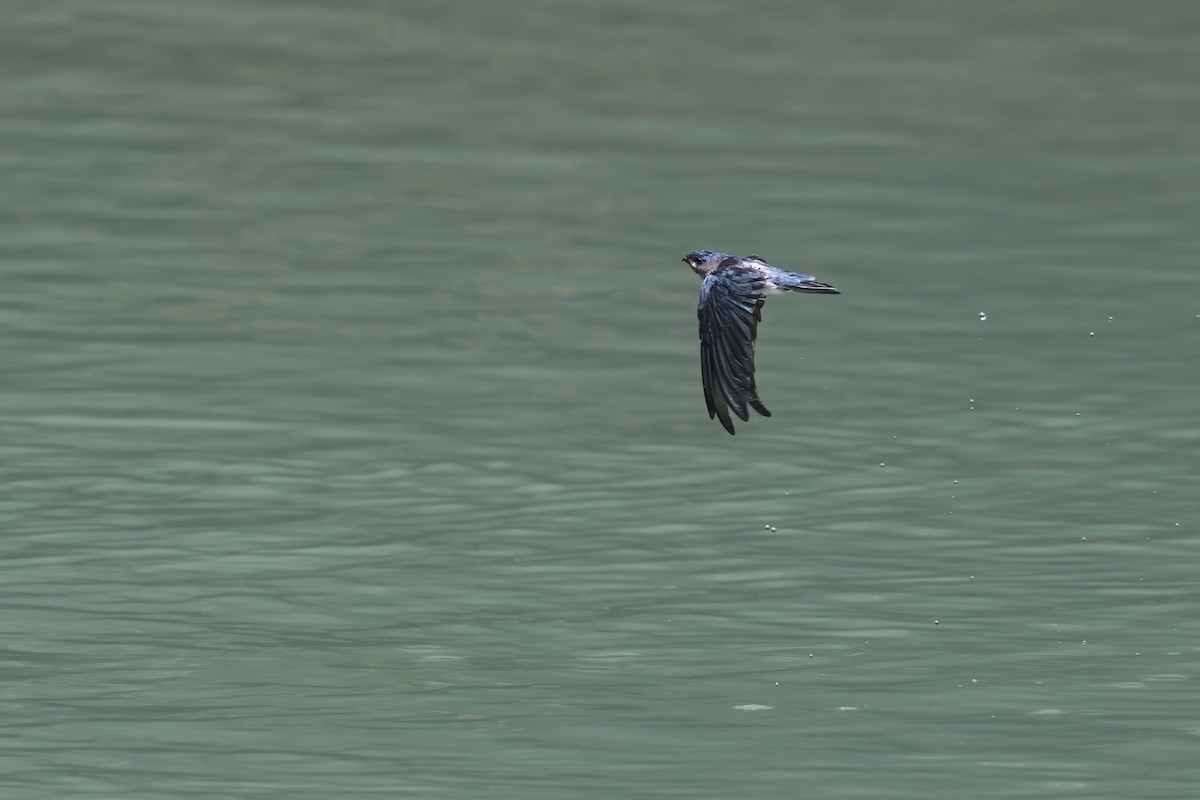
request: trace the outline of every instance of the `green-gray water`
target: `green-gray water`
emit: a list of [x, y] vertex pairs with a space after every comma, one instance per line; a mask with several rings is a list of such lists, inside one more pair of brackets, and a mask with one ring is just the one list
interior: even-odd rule
[[[11, 3], [0, 33], [5, 73], [0, 92], [3, 525], [0, 795], [6, 798], [821, 798], [1186, 800], [1200, 781], [1197, 353], [1199, 348], [1200, 11], [1190, 2], [682, 2], [155, 2]], [[751, 419], [731, 438], [707, 417], [699, 383], [695, 278], [679, 258], [698, 247], [757, 254], [839, 286], [842, 297], [781, 296], [768, 301], [759, 342], [759, 388], [774, 417]]]

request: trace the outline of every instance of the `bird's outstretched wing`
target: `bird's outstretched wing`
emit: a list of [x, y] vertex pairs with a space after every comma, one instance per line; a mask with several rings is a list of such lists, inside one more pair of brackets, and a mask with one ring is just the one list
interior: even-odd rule
[[754, 375], [754, 349], [758, 324], [761, 320], [761, 308], [767, 295], [764, 276], [756, 269], [731, 266], [720, 269], [706, 277], [701, 286], [698, 313], [703, 388], [710, 418], [717, 417], [728, 433], [735, 434], [729, 413], [730, 409], [743, 421], [748, 420], [747, 404], [765, 417], [771, 414], [758, 398]]

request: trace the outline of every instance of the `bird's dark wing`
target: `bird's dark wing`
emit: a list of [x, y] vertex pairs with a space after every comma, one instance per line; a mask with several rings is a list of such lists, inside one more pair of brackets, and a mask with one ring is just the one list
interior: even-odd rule
[[721, 268], [705, 278], [701, 286], [698, 313], [703, 388], [710, 418], [717, 417], [730, 434], [735, 433], [728, 410], [744, 421], [748, 419], [747, 404], [766, 417], [771, 414], [758, 398], [754, 375], [754, 349], [758, 324], [761, 320], [761, 309], [766, 295], [764, 278], [758, 270], [743, 267], [731, 266]]

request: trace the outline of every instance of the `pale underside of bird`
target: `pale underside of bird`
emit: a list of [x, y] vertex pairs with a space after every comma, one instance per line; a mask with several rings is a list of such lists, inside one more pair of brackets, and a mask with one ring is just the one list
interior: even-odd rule
[[730, 435], [736, 433], [729, 412], [748, 422], [750, 407], [765, 417], [772, 415], [759, 398], [755, 382], [755, 343], [762, 307], [768, 295], [789, 292], [840, 294], [836, 288], [816, 280], [813, 276], [778, 269], [756, 255], [742, 257], [706, 250], [696, 250], [684, 257], [683, 261], [702, 278], [698, 311], [702, 380], [705, 398], [710, 418], [717, 418]]

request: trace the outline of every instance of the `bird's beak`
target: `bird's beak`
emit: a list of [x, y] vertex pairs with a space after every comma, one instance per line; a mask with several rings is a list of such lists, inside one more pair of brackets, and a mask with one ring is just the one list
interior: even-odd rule
[[799, 283], [795, 290], [798, 291], [808, 293], [840, 294], [839, 290], [832, 286], [815, 280], [806, 280]]

